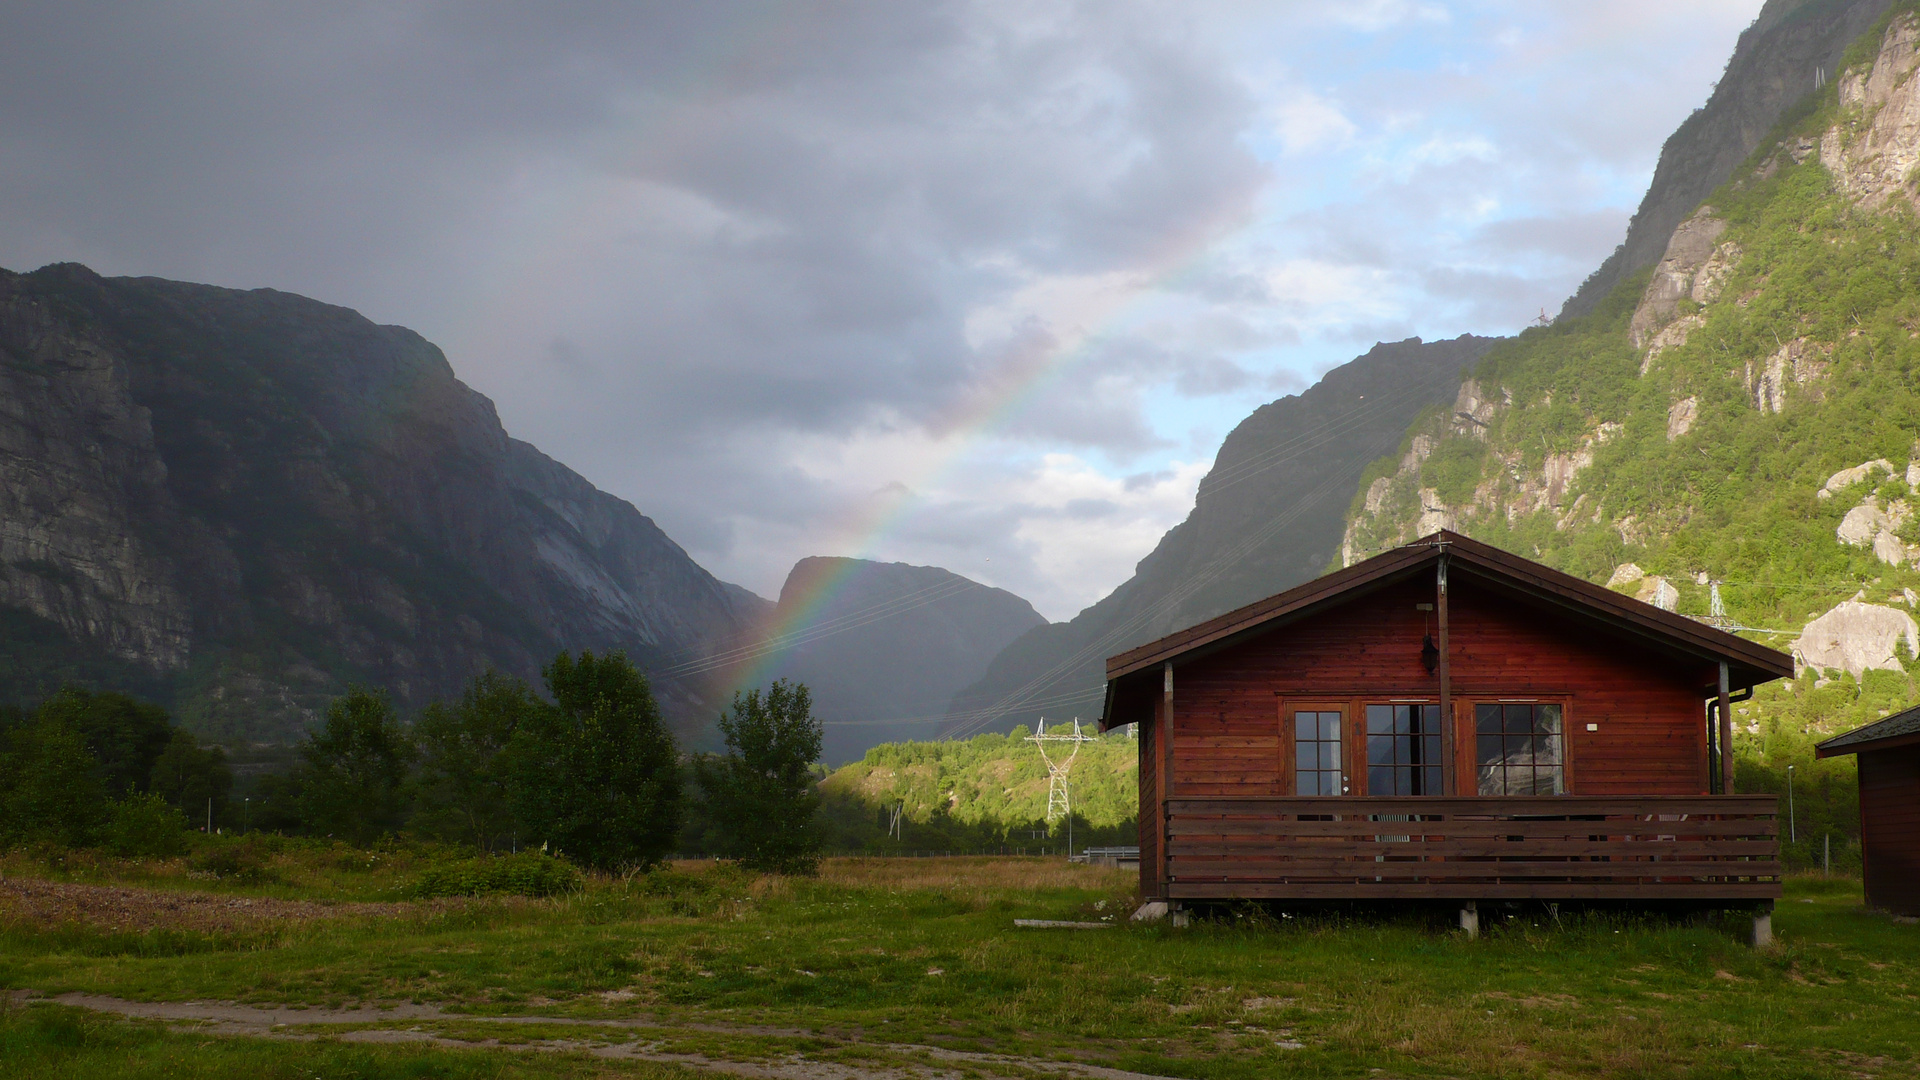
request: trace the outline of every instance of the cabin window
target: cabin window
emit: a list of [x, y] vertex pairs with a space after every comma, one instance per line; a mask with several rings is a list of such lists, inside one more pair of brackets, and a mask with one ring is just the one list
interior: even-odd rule
[[1479, 794], [1484, 796], [1513, 795], [1559, 795], [1565, 792], [1563, 765], [1562, 707], [1557, 704], [1476, 704], [1475, 713]]
[[1367, 705], [1367, 792], [1370, 796], [1437, 795], [1442, 793], [1440, 711], [1438, 705]]
[[1296, 778], [1295, 793], [1301, 796], [1344, 794], [1342, 756], [1341, 713], [1337, 711], [1300, 710], [1293, 713], [1296, 762]]

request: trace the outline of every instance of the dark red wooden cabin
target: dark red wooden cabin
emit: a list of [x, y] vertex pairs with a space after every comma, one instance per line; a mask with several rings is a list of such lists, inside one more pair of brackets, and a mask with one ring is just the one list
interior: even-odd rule
[[1761, 683], [1793, 674], [1790, 656], [1453, 533], [1442, 532], [1110, 659], [1103, 728], [1139, 724], [1142, 896], [1175, 902], [1235, 898], [1322, 899], [1617, 899], [1755, 903], [1764, 907], [1781, 893], [1775, 796], [1733, 794], [1717, 750], [1729, 737], [1727, 706]]
[[1858, 754], [1864, 895], [1868, 905], [1906, 916], [1920, 916], [1920, 708], [1914, 708], [1820, 743], [1815, 749], [1819, 758]]

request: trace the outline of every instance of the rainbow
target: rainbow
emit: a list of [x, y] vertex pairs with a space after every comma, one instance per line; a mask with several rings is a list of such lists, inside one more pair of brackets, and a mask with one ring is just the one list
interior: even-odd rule
[[[989, 377], [926, 423], [941, 444], [939, 451], [898, 479], [893, 497], [873, 500], [854, 512], [838, 532], [851, 538], [849, 560], [872, 560], [919, 508], [920, 492], [937, 489], [979, 445], [1001, 432], [1039, 397], [1065, 381], [1093, 354], [1098, 343], [1124, 333], [1158, 293], [1193, 273], [1215, 243], [1248, 227], [1258, 181], [1250, 181], [1243, 198], [1223, 201], [1235, 209], [1195, 220], [1161, 236], [1128, 270], [1055, 315], [1054, 324], [1071, 327], [1052, 336], [1024, 338], [1005, 348]], [[475, 268], [480, 279], [500, 283], [496, 289], [481, 292], [463, 320], [465, 342], [511, 339], [514, 328], [539, 322], [528, 309], [546, 304], [525, 283], [562, 279], [581, 251], [606, 242], [610, 226], [633, 219], [633, 206], [645, 182], [602, 178], [592, 184], [517, 206], [513, 237], [492, 265]], [[681, 665], [673, 670], [725, 671], [716, 682], [727, 690], [763, 687], [779, 676], [784, 644], [803, 637], [860, 573], [860, 562], [848, 561], [803, 583], [751, 643], [725, 654]], [[678, 109], [636, 120], [602, 142], [603, 158], [617, 162], [628, 146], [647, 145], [658, 155], [698, 144], [705, 130], [704, 111], [720, 100], [717, 94], [692, 93]], [[749, 32], [737, 32], [710, 46], [706, 57], [681, 69], [718, 83], [731, 71], [751, 72], [791, 47], [792, 28], [771, 17]]]

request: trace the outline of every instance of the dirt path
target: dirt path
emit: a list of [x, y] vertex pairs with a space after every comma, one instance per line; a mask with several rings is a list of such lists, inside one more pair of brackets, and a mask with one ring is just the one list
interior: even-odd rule
[[389, 916], [434, 912], [465, 903], [459, 899], [396, 903], [351, 902], [337, 903], [236, 896], [133, 886], [97, 885], [11, 877], [0, 879], [0, 922], [43, 928], [76, 923], [102, 929], [136, 932], [163, 928], [207, 933], [252, 930], [276, 923], [352, 917]]
[[[1164, 1080], [1168, 1078], [1080, 1063], [961, 1051], [923, 1045], [863, 1042], [857, 1036], [833, 1035], [833, 1040], [901, 1059], [898, 1064], [858, 1066], [792, 1054], [778, 1060], [737, 1060], [666, 1051], [648, 1033], [663, 1037], [678, 1032], [750, 1036], [824, 1037], [825, 1033], [807, 1030], [706, 1024], [670, 1024], [641, 1020], [592, 1020], [539, 1016], [479, 1017], [448, 1013], [439, 1006], [403, 1004], [385, 1008], [337, 1009], [252, 1006], [221, 1002], [140, 1002], [99, 995], [75, 993], [49, 998], [15, 995], [16, 1004], [44, 1001], [134, 1019], [161, 1021], [212, 1034], [310, 1041], [323, 1036], [311, 1029], [339, 1025], [344, 1029], [323, 1037], [362, 1043], [425, 1043], [447, 1047], [579, 1052], [602, 1058], [663, 1062], [760, 1080], [958, 1080], [966, 1073], [1027, 1079], [1038, 1073], [1070, 1080]], [[593, 1037], [521, 1040], [459, 1038], [430, 1030], [439, 1023], [593, 1029]], [[633, 1032], [630, 1038], [609, 1037], [608, 1031]]]

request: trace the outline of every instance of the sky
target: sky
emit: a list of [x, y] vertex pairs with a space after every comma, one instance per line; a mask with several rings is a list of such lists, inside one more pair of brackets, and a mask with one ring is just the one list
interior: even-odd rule
[[74, 260], [100, 271], [295, 291], [417, 330], [441, 347], [460, 378], [494, 400], [509, 431], [642, 509], [713, 573], [772, 598], [799, 557], [845, 554], [944, 567], [1021, 595], [1058, 620], [1109, 593], [1185, 514], [1221, 440], [1243, 416], [1384, 340], [1512, 333], [1561, 303], [1621, 240], [1667, 135], [1705, 100], [1761, 0], [1280, 0], [687, 3], [81, 3], [0, 5], [0, 266], [19, 271]]

